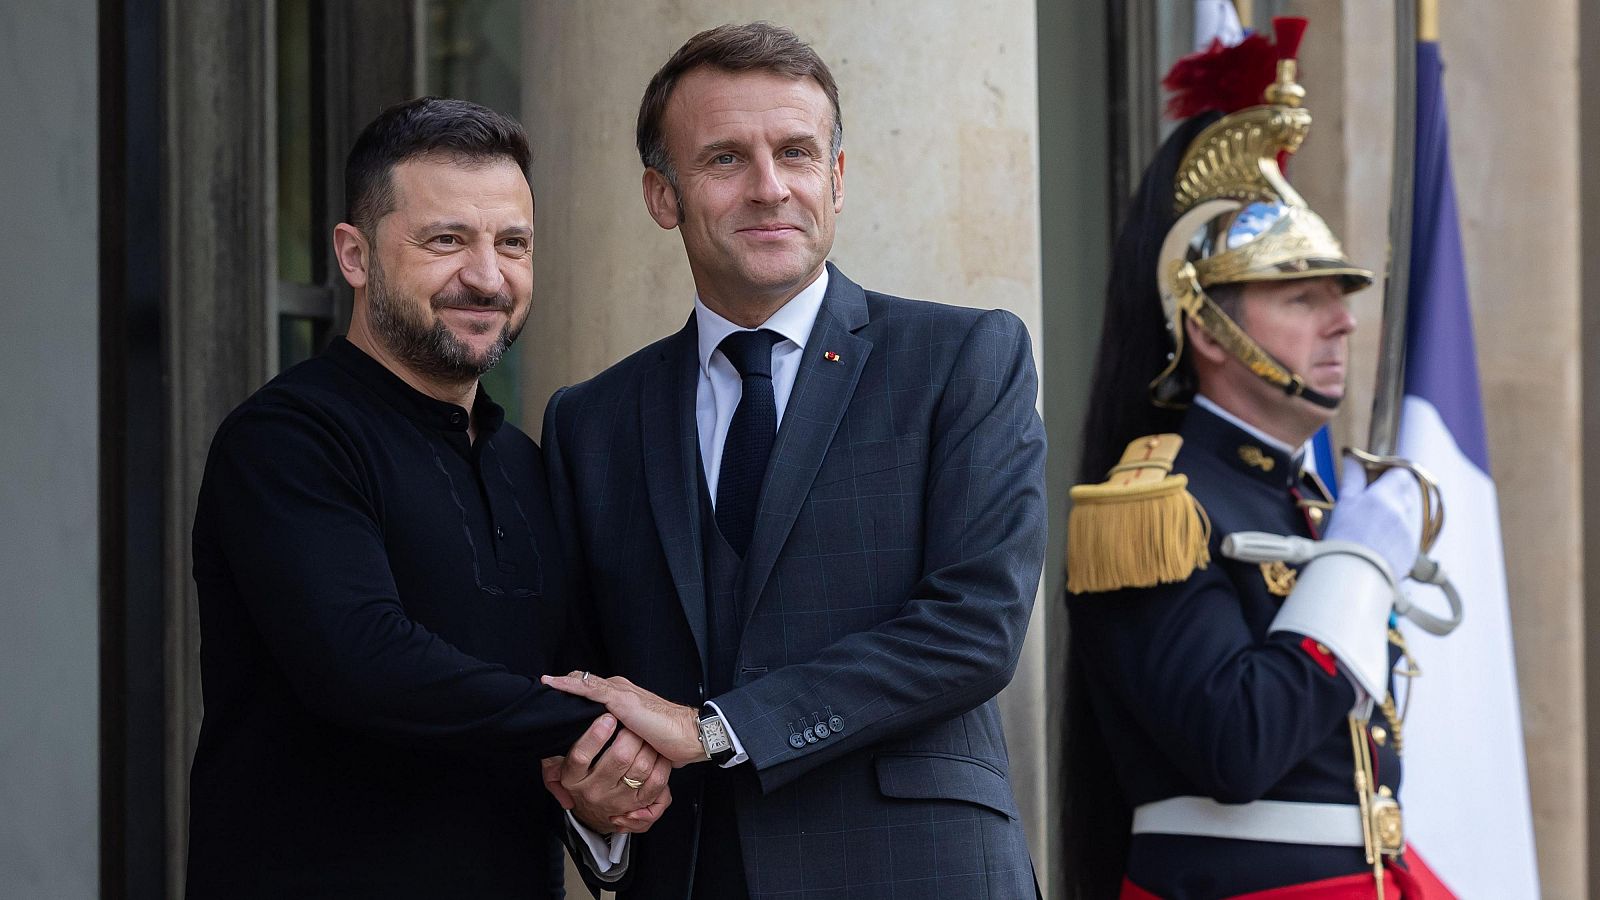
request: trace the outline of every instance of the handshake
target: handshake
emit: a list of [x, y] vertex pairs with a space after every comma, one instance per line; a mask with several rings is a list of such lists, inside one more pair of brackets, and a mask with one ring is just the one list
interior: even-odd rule
[[619, 676], [604, 679], [587, 672], [572, 672], [563, 676], [543, 676], [544, 685], [600, 703], [607, 708], [574, 744], [566, 756], [545, 758], [541, 765], [544, 784], [557, 801], [583, 825], [601, 834], [646, 832], [672, 803], [667, 781], [672, 768], [709, 759], [700, 738], [699, 713], [694, 708], [672, 703]]

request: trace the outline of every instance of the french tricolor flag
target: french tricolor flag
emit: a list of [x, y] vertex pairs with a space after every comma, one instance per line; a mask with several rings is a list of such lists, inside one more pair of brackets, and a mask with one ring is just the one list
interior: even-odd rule
[[[1404, 396], [1397, 451], [1434, 475], [1443, 492], [1447, 520], [1433, 554], [1461, 593], [1465, 610], [1461, 626], [1446, 638], [1435, 638], [1405, 623], [1401, 626], [1423, 675], [1415, 680], [1404, 730], [1405, 765], [1401, 790], [1406, 836], [1436, 873], [1460, 898], [1538, 898], [1539, 890], [1496, 489], [1491, 477], [1449, 151], [1439, 45], [1425, 40], [1418, 43], [1415, 177]], [[1443, 609], [1436, 589], [1416, 586], [1411, 595], [1428, 609]]]

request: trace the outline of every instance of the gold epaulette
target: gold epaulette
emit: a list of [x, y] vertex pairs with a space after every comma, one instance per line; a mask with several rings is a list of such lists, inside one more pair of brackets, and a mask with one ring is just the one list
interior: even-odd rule
[[1182, 581], [1209, 564], [1210, 523], [1204, 509], [1187, 490], [1187, 476], [1170, 472], [1183, 440], [1176, 433], [1145, 436], [1130, 443], [1105, 483], [1073, 486], [1067, 558], [1067, 589], [1073, 593], [1099, 592]]

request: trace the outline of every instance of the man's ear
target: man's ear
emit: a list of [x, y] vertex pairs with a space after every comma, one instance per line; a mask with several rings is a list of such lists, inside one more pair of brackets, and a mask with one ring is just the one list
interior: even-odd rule
[[1191, 317], [1184, 315], [1183, 320], [1186, 340], [1192, 352], [1198, 357], [1215, 366], [1221, 366], [1229, 356], [1229, 352], [1207, 332]]
[[834, 211], [836, 215], [842, 212], [844, 197], [844, 190], [845, 184], [844, 180], [845, 160], [844, 152], [841, 148], [835, 157], [832, 175], [832, 190]]
[[339, 223], [334, 230], [333, 238], [336, 260], [347, 283], [354, 289], [365, 288], [369, 278], [369, 262], [371, 249], [365, 236], [360, 229], [347, 223]]
[[649, 213], [659, 227], [670, 230], [680, 225], [680, 207], [678, 193], [662, 173], [652, 167], [647, 167], [643, 174], [642, 186], [644, 199]]

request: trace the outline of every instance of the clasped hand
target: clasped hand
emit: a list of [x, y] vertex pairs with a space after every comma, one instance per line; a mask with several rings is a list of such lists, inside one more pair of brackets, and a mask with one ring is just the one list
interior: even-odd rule
[[[564, 676], [544, 676], [543, 684], [605, 705], [609, 713], [598, 718], [565, 756], [543, 760], [544, 781], [548, 790], [585, 825], [598, 832], [640, 833], [652, 826], [671, 802], [667, 781], [673, 767], [706, 759], [699, 737], [698, 715], [694, 709], [668, 701], [619, 676], [604, 679], [576, 671]], [[635, 790], [629, 782], [642, 783]]]
[[564, 757], [545, 758], [541, 766], [545, 786], [564, 809], [571, 811], [578, 821], [599, 834], [642, 832], [648, 830], [672, 802], [667, 780], [673, 766], [635, 733], [620, 727], [615, 717], [607, 713], [597, 718]]

